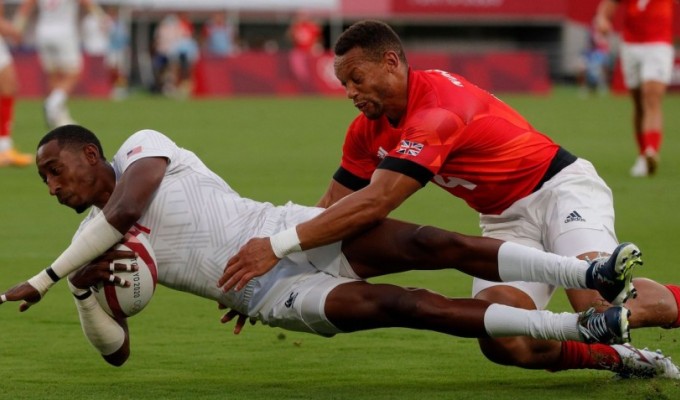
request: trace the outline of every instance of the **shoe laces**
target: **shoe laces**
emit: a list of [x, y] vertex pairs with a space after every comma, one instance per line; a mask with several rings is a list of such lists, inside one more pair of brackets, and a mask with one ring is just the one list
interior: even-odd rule
[[582, 319], [581, 331], [588, 340], [592, 339], [600, 341], [604, 338], [610, 336], [610, 332], [608, 328], [606, 318], [604, 313], [596, 314], [594, 307], [585, 312]]

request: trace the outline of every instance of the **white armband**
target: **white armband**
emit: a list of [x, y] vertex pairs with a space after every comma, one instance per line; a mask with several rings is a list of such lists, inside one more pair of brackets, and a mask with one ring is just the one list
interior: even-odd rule
[[296, 228], [293, 227], [276, 234], [270, 237], [270, 241], [274, 254], [281, 259], [291, 253], [302, 250], [300, 244], [300, 240], [297, 234]]
[[77, 288], [68, 281], [69, 287], [74, 295], [77, 308], [83, 332], [90, 343], [103, 355], [109, 355], [115, 352], [121, 348], [125, 341], [126, 334], [123, 328], [111, 317], [103, 310], [94, 296], [90, 296], [91, 291]]
[[57, 278], [64, 277], [102, 254], [121, 240], [123, 235], [107, 221], [102, 211], [92, 219], [83, 229], [70, 245], [54, 262], [51, 266], [51, 269]]

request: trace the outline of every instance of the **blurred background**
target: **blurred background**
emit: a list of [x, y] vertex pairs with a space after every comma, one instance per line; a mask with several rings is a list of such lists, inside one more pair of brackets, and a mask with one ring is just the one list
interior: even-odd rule
[[[86, 59], [82, 78], [74, 94], [122, 99], [130, 93], [140, 91], [173, 97], [216, 97], [243, 94], [343, 94], [332, 72], [332, 45], [345, 27], [361, 19], [372, 18], [389, 22], [403, 39], [411, 65], [417, 68], [440, 68], [459, 73], [480, 86], [495, 92], [546, 93], [556, 84], [577, 84], [596, 86], [600, 93], [624, 91], [615, 58], [619, 37], [617, 32], [607, 39], [606, 51], [612, 55], [610, 63], [603, 65], [603, 83], [586, 82], [587, 54], [591, 47], [591, 23], [599, 0], [554, 0], [543, 2], [531, 0], [179, 0], [100, 0], [111, 21], [106, 24], [94, 22], [86, 15], [81, 15], [81, 40]], [[40, 97], [47, 92], [45, 79], [40, 69], [31, 35], [35, 17], [28, 24], [24, 41], [11, 46], [21, 83], [20, 97]], [[21, 0], [7, 0], [4, 14], [11, 17]], [[676, 61], [672, 90], [680, 89], [680, 62]], [[677, 37], [680, 33], [680, 24], [676, 18], [674, 29]]]

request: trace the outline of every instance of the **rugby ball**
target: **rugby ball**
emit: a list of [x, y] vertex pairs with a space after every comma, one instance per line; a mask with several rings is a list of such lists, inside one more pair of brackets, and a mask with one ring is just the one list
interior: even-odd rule
[[155, 255], [147, 238], [140, 231], [132, 230], [125, 235], [123, 243], [116, 246], [115, 250], [133, 251], [138, 255], [137, 259], [120, 259], [112, 262], [128, 265], [135, 263], [139, 266], [137, 271], [118, 271], [114, 274], [132, 283], [129, 287], [122, 287], [108, 283], [101, 283], [92, 289], [97, 300], [103, 309], [112, 317], [123, 318], [131, 317], [142, 311], [150, 301], [154, 293], [157, 281], [157, 272]]

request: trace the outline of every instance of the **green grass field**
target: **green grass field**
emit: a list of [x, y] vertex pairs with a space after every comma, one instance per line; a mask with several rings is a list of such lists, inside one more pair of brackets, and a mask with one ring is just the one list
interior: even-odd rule
[[[486, 360], [473, 340], [404, 329], [388, 329], [336, 336], [330, 339], [255, 325], [247, 327], [239, 337], [231, 334], [231, 327], [219, 324], [221, 313], [212, 302], [160, 287], [149, 307], [130, 321], [132, 357], [121, 369], [108, 366], [83, 338], [73, 304], [64, 284], [59, 285], [39, 304], [24, 314], [17, 313], [17, 303], [0, 306], [0, 394], [7, 399], [487, 399], [680, 399], [680, 383], [660, 380], [614, 381], [606, 371], [574, 371], [553, 373], [498, 366]], [[132, 132], [145, 128], [158, 129], [194, 152], [244, 196], [280, 204], [288, 200], [313, 205], [325, 189], [338, 164], [345, 128], [356, 112], [346, 99], [306, 98], [251, 98], [178, 102], [141, 96], [121, 102], [76, 99], [70, 104], [74, 118], [100, 135], [109, 157]], [[652, 179], [634, 180], [627, 175], [635, 155], [630, 125], [630, 107], [627, 97], [580, 99], [573, 88], [557, 88], [548, 96], [499, 95], [521, 111], [538, 127], [574, 153], [591, 160], [615, 192], [618, 239], [637, 242], [644, 251], [645, 265], [636, 272], [663, 282], [680, 282], [678, 215], [680, 197], [680, 96], [666, 98], [666, 135], [659, 174]], [[80, 217], [55, 202], [33, 168], [0, 170], [0, 291], [33, 275], [52, 261], [68, 243]], [[394, 213], [396, 217], [474, 234], [478, 233], [476, 213], [434, 186], [428, 186]], [[406, 272], [382, 280], [406, 285], [426, 287], [453, 296], [469, 297], [470, 278], [456, 271]], [[14, 139], [21, 150], [32, 151], [45, 130], [39, 100], [18, 102]], [[680, 361], [680, 332], [654, 328], [633, 331], [633, 343], [640, 347], [660, 348]], [[551, 304], [552, 311], [568, 310], [566, 299], [560, 290]]]

